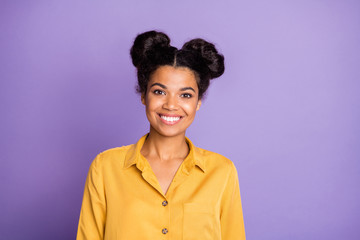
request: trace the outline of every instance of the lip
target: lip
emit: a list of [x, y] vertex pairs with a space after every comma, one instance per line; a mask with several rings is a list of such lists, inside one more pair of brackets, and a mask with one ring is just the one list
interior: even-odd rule
[[[183, 117], [180, 115], [172, 114], [168, 114], [158, 113], [158, 115], [160, 119], [164, 124], [169, 125], [174, 125], [181, 121]], [[170, 121], [165, 120], [165, 119], [161, 117], [164, 116], [170, 118], [179, 118], [178, 120]]]

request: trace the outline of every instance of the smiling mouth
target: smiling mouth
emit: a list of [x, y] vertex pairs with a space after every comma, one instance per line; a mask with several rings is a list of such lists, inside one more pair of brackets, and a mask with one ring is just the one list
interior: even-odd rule
[[183, 118], [180, 116], [168, 116], [160, 114], [159, 113], [160, 118], [162, 121], [163, 122], [166, 124], [171, 125], [175, 124], [181, 120]]

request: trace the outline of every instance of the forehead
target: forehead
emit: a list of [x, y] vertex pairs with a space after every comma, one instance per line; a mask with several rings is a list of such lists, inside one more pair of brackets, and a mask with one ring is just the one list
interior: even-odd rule
[[194, 88], [196, 87], [197, 89], [197, 84], [195, 75], [193, 71], [188, 68], [184, 67], [183, 67], [161, 66], [155, 70], [150, 77], [149, 82], [148, 84], [152, 84], [157, 82], [165, 85], [168, 87], [174, 87], [181, 86], [179, 87], [189, 86]]

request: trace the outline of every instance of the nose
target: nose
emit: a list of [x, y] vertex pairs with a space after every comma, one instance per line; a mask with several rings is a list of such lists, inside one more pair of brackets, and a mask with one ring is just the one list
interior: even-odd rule
[[178, 108], [178, 104], [176, 96], [170, 96], [168, 95], [165, 100], [164, 105], [163, 103], [163, 108], [170, 111], [175, 110], [179, 109]]

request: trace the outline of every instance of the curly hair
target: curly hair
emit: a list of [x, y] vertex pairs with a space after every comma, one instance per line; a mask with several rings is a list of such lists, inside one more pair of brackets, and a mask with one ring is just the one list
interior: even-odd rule
[[133, 64], [137, 69], [138, 84], [137, 91], [140, 93], [145, 94], [147, 90], [147, 86], [150, 76], [158, 67], [167, 65], [175, 67], [184, 67], [188, 68], [194, 72], [199, 90], [199, 99], [201, 99], [208, 88], [211, 80], [220, 76], [224, 73], [224, 56], [218, 52], [213, 44], [200, 38], [193, 39], [185, 43], [181, 49], [178, 49], [170, 45], [170, 39], [165, 33], [154, 31], [149, 31], [138, 35], [135, 40], [130, 52]]

